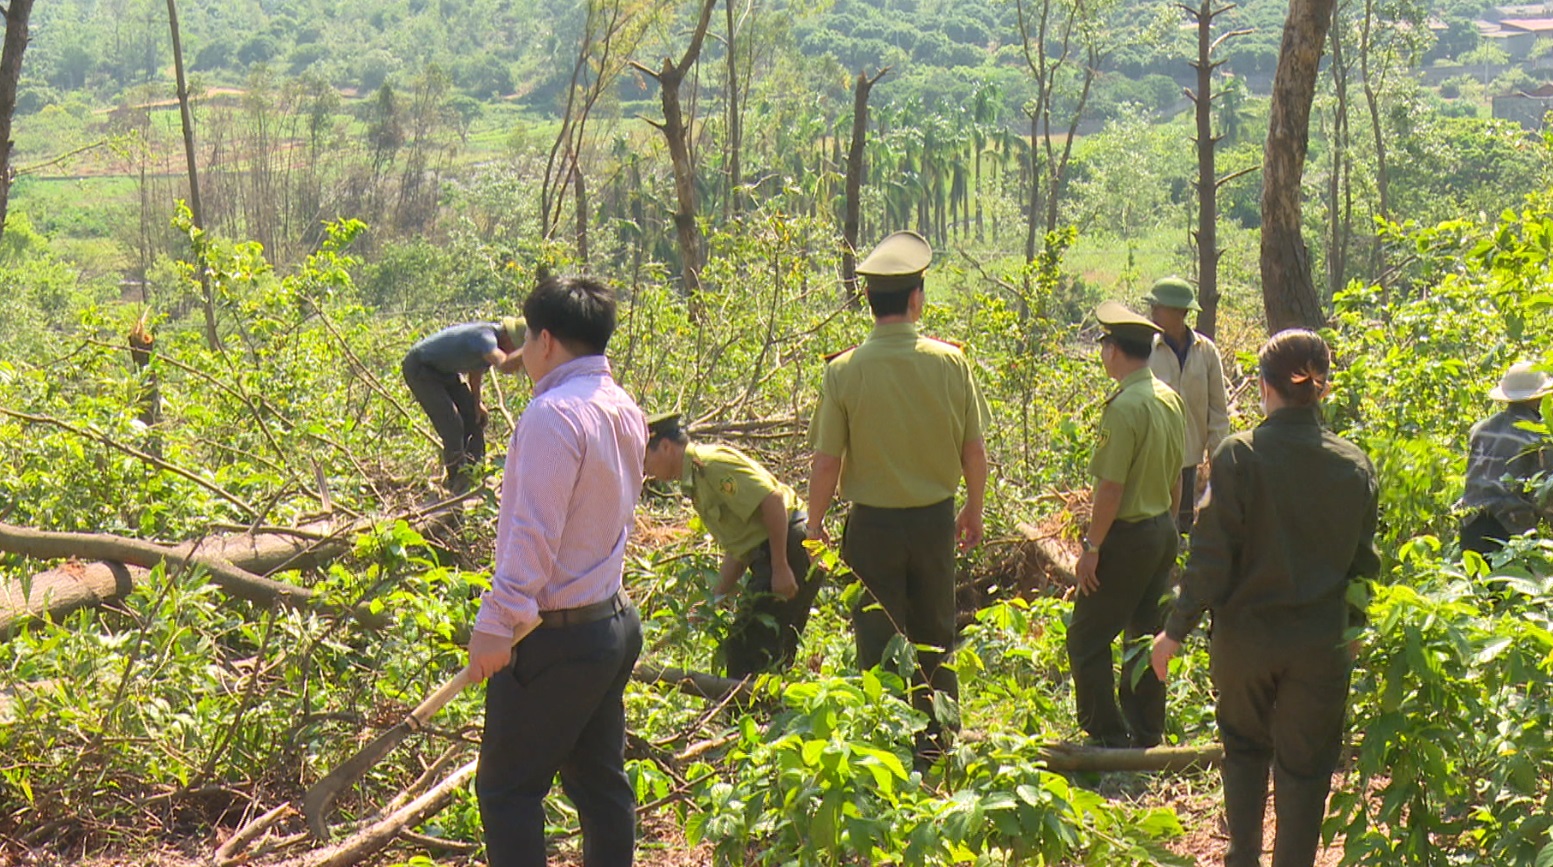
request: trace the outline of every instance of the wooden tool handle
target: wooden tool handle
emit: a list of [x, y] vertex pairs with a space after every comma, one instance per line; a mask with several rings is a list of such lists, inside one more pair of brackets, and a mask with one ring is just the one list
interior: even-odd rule
[[463, 690], [470, 683], [470, 671], [467, 667], [461, 670], [420, 703], [406, 718], [412, 728], [417, 729], [422, 726], [449, 701]]

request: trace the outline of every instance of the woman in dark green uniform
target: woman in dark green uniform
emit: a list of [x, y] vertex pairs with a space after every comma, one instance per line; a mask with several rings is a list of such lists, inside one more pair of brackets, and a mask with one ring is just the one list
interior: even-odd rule
[[1169, 661], [1206, 609], [1214, 613], [1211, 641], [1212, 675], [1219, 694], [1217, 716], [1226, 754], [1222, 771], [1229, 844], [1225, 867], [1259, 866], [1269, 767], [1276, 778], [1274, 867], [1310, 867], [1315, 860], [1331, 777], [1340, 755], [1353, 653], [1348, 638], [1349, 627], [1362, 623], [1363, 611], [1349, 607], [1349, 586], [1379, 571], [1374, 541], [1378, 508], [1376, 475], [1370, 461], [1355, 445], [1322, 428], [1318, 405], [1328, 390], [1331, 353], [1320, 336], [1307, 330], [1286, 330], [1274, 336], [1260, 351], [1261, 392], [1267, 419], [1254, 430], [1230, 435], [1214, 453], [1208, 502], [1200, 513], [1188, 563], [1164, 630], [1154, 638], [1152, 661], [1157, 676], [1164, 681]]

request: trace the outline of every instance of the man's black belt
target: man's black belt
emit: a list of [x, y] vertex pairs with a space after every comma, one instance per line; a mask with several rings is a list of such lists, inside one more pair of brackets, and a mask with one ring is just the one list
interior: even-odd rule
[[544, 611], [540, 612], [541, 620], [539, 628], [552, 628], [579, 625], [595, 622], [610, 617], [623, 610], [630, 604], [623, 590], [619, 590], [607, 599], [587, 605], [573, 608]]

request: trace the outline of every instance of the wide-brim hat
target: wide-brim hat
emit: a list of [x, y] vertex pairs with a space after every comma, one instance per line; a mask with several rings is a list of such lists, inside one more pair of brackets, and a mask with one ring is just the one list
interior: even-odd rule
[[526, 327], [526, 320], [522, 317], [509, 317], [502, 318], [499, 322], [500, 327], [513, 343], [515, 349], [521, 349], [525, 341]]
[[1518, 402], [1536, 399], [1553, 393], [1553, 378], [1546, 373], [1537, 369], [1533, 363], [1526, 361], [1514, 363], [1506, 372], [1501, 380], [1490, 392], [1490, 397], [1496, 401], [1509, 402]]
[[1182, 278], [1173, 276], [1161, 279], [1155, 283], [1145, 297], [1146, 302], [1154, 306], [1181, 309], [1200, 312], [1201, 308], [1196, 298], [1196, 294], [1190, 283]]

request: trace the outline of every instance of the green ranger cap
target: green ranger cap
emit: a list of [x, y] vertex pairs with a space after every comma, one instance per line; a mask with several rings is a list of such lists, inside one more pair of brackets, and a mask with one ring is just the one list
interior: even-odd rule
[[856, 266], [856, 272], [867, 279], [867, 290], [873, 292], [895, 292], [914, 288], [920, 281], [920, 276], [931, 263], [932, 250], [927, 241], [915, 232], [899, 231], [888, 236], [875, 247], [865, 259]]
[[1162, 328], [1150, 320], [1132, 311], [1117, 301], [1104, 301], [1096, 308], [1094, 315], [1107, 335], [1144, 344], [1151, 342], [1154, 335], [1162, 333]]
[[1196, 311], [1202, 310], [1195, 297], [1195, 292], [1189, 282], [1176, 276], [1161, 279], [1154, 284], [1144, 299], [1150, 304], [1155, 306]]
[[521, 349], [525, 341], [526, 323], [524, 317], [505, 317], [500, 320], [500, 327], [509, 337], [517, 349]]
[[674, 412], [664, 412], [648, 417], [648, 429], [650, 437], [676, 437], [681, 431], [681, 414]]

